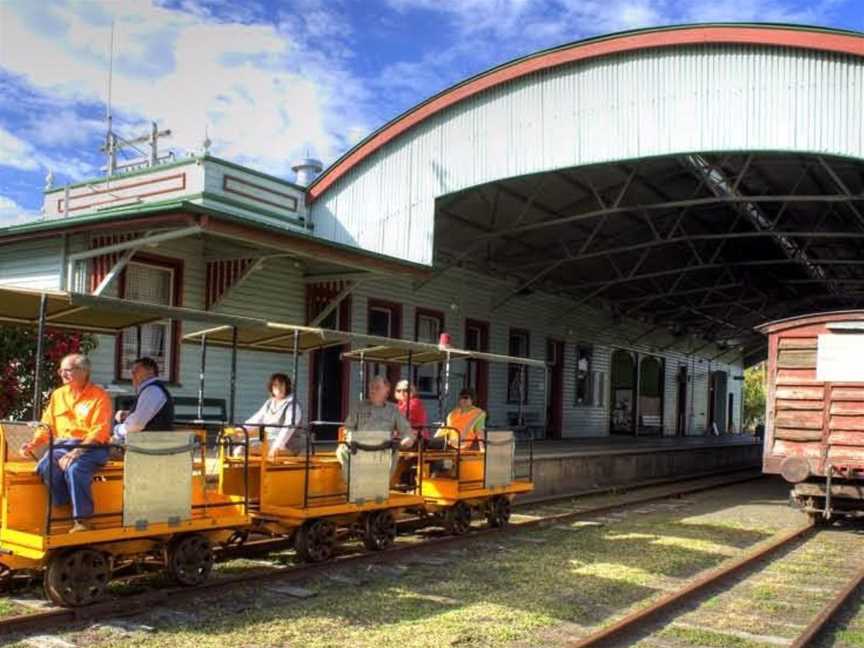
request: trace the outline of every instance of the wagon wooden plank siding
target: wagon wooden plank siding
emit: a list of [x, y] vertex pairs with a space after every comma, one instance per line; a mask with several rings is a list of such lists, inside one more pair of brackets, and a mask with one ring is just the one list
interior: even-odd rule
[[765, 473], [780, 474], [795, 486], [792, 497], [812, 516], [826, 518], [835, 515], [858, 515], [862, 502], [862, 490], [858, 482], [864, 479], [864, 311], [856, 310], [809, 315], [765, 324], [758, 329], [769, 337], [768, 394], [764, 467]]

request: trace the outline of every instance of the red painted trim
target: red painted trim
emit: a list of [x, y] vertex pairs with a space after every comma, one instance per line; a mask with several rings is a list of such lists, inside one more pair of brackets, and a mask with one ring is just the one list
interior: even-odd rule
[[[159, 195], [185, 190], [186, 186], [186, 173], [172, 175], [141, 182], [117, 186], [76, 195], [69, 195], [70, 202], [76, 199], [105, 194], [111, 194], [118, 191], [147, 185], [156, 184], [170, 180], [180, 178], [181, 182], [179, 187], [172, 187], [168, 189], [121, 197], [116, 197], [111, 200], [90, 203], [76, 207], [70, 207], [68, 210], [69, 213], [91, 207], [105, 205], [127, 200], [131, 200]], [[57, 199], [57, 208], [59, 213], [64, 213], [67, 211], [60, 207], [63, 206], [64, 198]]]
[[325, 171], [308, 190], [309, 202], [314, 202], [344, 175], [370, 155], [408, 130], [436, 114], [479, 93], [536, 72], [579, 61], [639, 50], [665, 48], [689, 45], [732, 44], [784, 47], [842, 53], [864, 56], [864, 38], [855, 35], [777, 27], [725, 26], [697, 26], [625, 34], [604, 39], [578, 43], [538, 54], [492, 70], [485, 74], [443, 92], [383, 128]]
[[[483, 409], [487, 409], [488, 403], [489, 366], [487, 361], [483, 360], [468, 360], [474, 364], [477, 373], [476, 386], [476, 404]], [[488, 321], [484, 321], [468, 318], [465, 319], [465, 329], [464, 348], [468, 348], [467, 341], [468, 328], [475, 328], [479, 330], [480, 334], [479, 344], [480, 348], [475, 350], [483, 352], [489, 352], [489, 336], [490, 326]]]
[[564, 385], [564, 370], [566, 355], [566, 344], [563, 340], [552, 337], [547, 337], [547, 362], [550, 346], [555, 348], [556, 363], [549, 372], [549, 386], [548, 403], [546, 415], [547, 438], [560, 439], [563, 433]]
[[[225, 193], [232, 193], [253, 201], [272, 206], [289, 211], [297, 212], [298, 200], [296, 196], [279, 192], [264, 186], [249, 182], [238, 177], [229, 175], [223, 176], [223, 183], [222, 188]], [[251, 194], [235, 190], [228, 187], [229, 180], [256, 189], [287, 199], [293, 206], [288, 206], [275, 202], [266, 200]]]

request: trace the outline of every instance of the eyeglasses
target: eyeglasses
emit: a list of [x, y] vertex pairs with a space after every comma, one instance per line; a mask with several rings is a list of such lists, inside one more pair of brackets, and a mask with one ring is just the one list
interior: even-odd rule
[[59, 368], [57, 372], [61, 376], [66, 373], [70, 373], [81, 370], [81, 367], [77, 367], [65, 368]]
[[471, 398], [471, 396], [465, 395], [460, 395], [459, 398], [461, 400], [470, 400]]
[[395, 393], [404, 393], [408, 391], [409, 390], [402, 388], [400, 388], [395, 390]]

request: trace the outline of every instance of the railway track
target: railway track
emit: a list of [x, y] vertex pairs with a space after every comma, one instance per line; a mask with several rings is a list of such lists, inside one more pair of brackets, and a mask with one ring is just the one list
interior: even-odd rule
[[[850, 599], [859, 591], [864, 579], [864, 564], [857, 557], [861, 546], [851, 541], [855, 536], [843, 530], [820, 529], [808, 524], [777, 535], [748, 552], [694, 579], [682, 587], [664, 595], [648, 606], [631, 612], [616, 622], [570, 644], [571, 648], [593, 648], [601, 646], [666, 646], [676, 633], [758, 645], [788, 646], [792, 648], [811, 646]], [[815, 556], [832, 556], [829, 571], [820, 573], [814, 569]], [[709, 590], [715, 597], [710, 613], [692, 608], [706, 601]], [[772, 618], [771, 610], [774, 617], [791, 610], [792, 618]], [[781, 584], [776, 581], [781, 577], [792, 579], [793, 584]], [[811, 620], [806, 625], [798, 621], [803, 614]], [[747, 615], [746, 609], [757, 611]]]
[[[527, 516], [514, 510], [514, 516], [522, 518], [503, 528], [474, 528], [467, 535], [438, 537], [411, 544], [399, 544], [380, 552], [365, 552], [342, 555], [324, 563], [298, 565], [286, 568], [212, 579], [197, 587], [168, 587], [100, 602], [86, 607], [70, 609], [61, 608], [9, 617], [0, 618], [0, 637], [37, 631], [45, 633], [57, 628], [67, 629], [72, 625], [138, 614], [168, 603], [174, 604], [184, 600], [200, 600], [204, 597], [224, 592], [224, 588], [277, 581], [285, 583], [302, 581], [346, 566], [404, 561], [415, 555], [465, 544], [494, 535], [519, 533], [529, 528], [588, 518], [657, 501], [699, 493], [761, 478], [761, 474], [748, 472], [732, 476], [724, 475], [674, 484], [650, 495], [639, 496], [638, 491], [631, 491], [625, 500], [596, 506], [577, 506], [566, 512], [537, 516]], [[233, 558], [245, 554], [285, 548], [285, 542], [281, 540], [256, 543], [242, 551], [232, 547], [225, 556]], [[567, 496], [532, 501], [529, 506], [540, 506], [571, 497]]]

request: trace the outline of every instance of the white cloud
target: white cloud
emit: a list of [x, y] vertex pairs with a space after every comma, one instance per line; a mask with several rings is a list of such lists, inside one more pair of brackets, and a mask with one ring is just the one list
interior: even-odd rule
[[30, 222], [40, 217], [40, 214], [28, 211], [21, 207], [13, 200], [7, 197], [0, 195], [0, 227], [5, 227]]
[[[74, 180], [78, 180], [94, 174], [95, 170], [92, 166], [85, 162], [72, 157], [47, 154], [33, 146], [29, 141], [17, 136], [0, 125], [0, 167], [4, 166], [24, 171], [50, 170], [64, 175]], [[46, 132], [31, 134], [37, 141], [54, 133], [53, 127], [48, 126]], [[77, 137], [73, 129], [68, 136], [73, 139]]]
[[36, 170], [40, 167], [35, 159], [31, 145], [27, 142], [0, 126], [0, 165], [14, 168], [22, 170]]
[[[0, 65], [43, 92], [75, 102], [103, 102], [107, 92], [108, 46], [111, 17], [115, 19], [115, 53], [112, 101], [119, 132], [128, 137], [147, 120], [155, 120], [175, 133], [169, 145], [185, 150], [197, 150], [208, 127], [213, 152], [275, 173], [288, 174], [291, 161], [308, 150], [329, 160], [343, 151], [353, 133], [369, 131], [366, 91], [348, 71], [332, 42], [314, 48], [310, 43], [321, 34], [344, 38], [347, 25], [330, 19], [323, 4], [301, 19], [295, 16], [278, 24], [227, 22], [194, 3], [186, 3], [187, 12], [168, 9], [139, 0], [125, 3], [50, 4], [0, 4]], [[249, 12], [228, 19], [255, 19]], [[57, 135], [44, 126], [41, 134], [47, 138]], [[94, 135], [88, 138], [94, 148], [99, 142]]]

